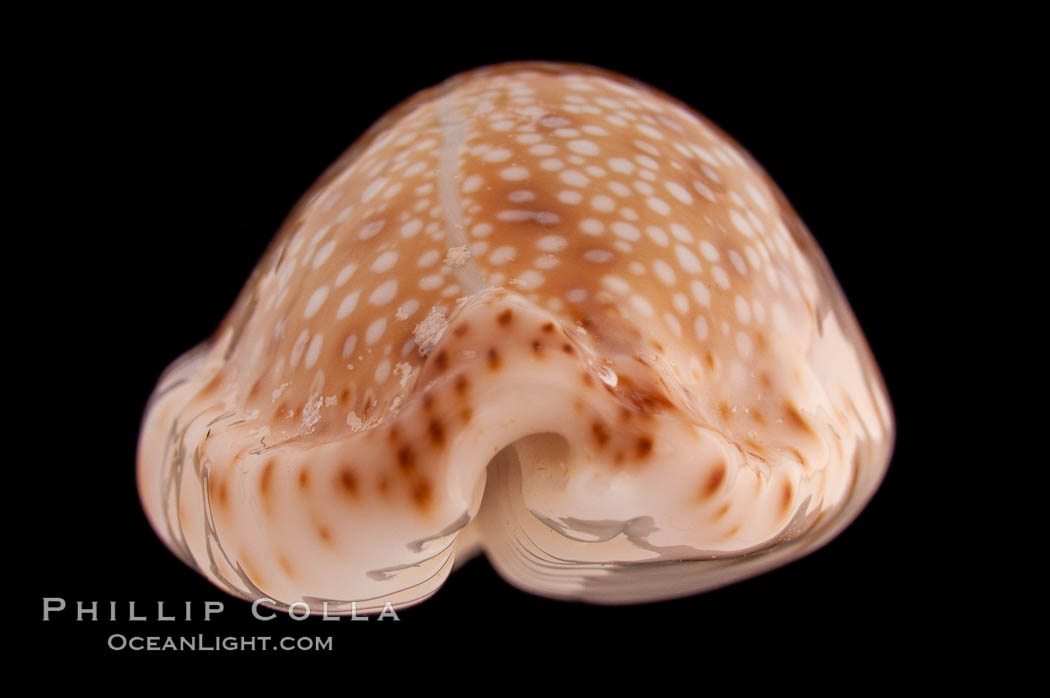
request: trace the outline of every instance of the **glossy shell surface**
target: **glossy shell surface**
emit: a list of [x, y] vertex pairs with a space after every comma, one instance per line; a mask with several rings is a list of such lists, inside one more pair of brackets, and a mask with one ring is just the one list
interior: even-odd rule
[[434, 593], [461, 559], [483, 550], [506, 580], [541, 595], [601, 603], [636, 603], [691, 594], [744, 578], [797, 558], [829, 540], [860, 512], [885, 473], [893, 441], [893, 418], [881, 377], [846, 300], [810, 234], [761, 168], [733, 140], [685, 106], [644, 85], [590, 67], [517, 63], [478, 69], [421, 93], [386, 115], [329, 169], [297, 205], [213, 337], [178, 360], [162, 377], [146, 411], [139, 444], [138, 485], [147, 516], [164, 542], [187, 563], [231, 594], [280, 607], [299, 602], [334, 613], [408, 606]]

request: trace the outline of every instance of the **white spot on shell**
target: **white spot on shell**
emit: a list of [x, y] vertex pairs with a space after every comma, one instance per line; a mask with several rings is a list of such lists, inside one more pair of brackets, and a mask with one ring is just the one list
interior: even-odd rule
[[357, 290], [344, 297], [338, 309], [336, 318], [340, 320], [345, 318], [351, 314], [357, 306], [360, 295], [360, 290]]
[[500, 175], [501, 178], [508, 181], [521, 181], [527, 179], [529, 175], [528, 170], [524, 167], [520, 166], [513, 166], [501, 170]]
[[663, 247], [669, 246], [669, 239], [666, 233], [661, 228], [654, 226], [647, 226], [646, 231], [647, 236], [655, 243]]
[[652, 268], [657, 278], [666, 285], [671, 286], [675, 284], [676, 280], [676, 276], [671, 266], [661, 259], [657, 259], [652, 264]]
[[443, 284], [443, 277], [439, 274], [433, 274], [425, 277], [419, 281], [418, 285], [421, 290], [433, 290], [439, 287]]
[[611, 231], [617, 236], [623, 239], [633, 241], [640, 239], [641, 234], [638, 228], [632, 224], [622, 221], [615, 221], [610, 226]]
[[370, 324], [365, 333], [365, 342], [369, 345], [374, 345], [381, 338], [387, 327], [387, 321], [386, 317], [381, 317]]
[[495, 265], [501, 265], [513, 260], [516, 256], [516, 249], [512, 246], [502, 246], [493, 251], [488, 258], [489, 262]]
[[718, 250], [708, 241], [705, 240], [701, 242], [700, 247], [701, 252], [706, 259], [712, 262], [718, 262], [720, 258]]
[[312, 268], [316, 269], [322, 265], [330, 256], [335, 248], [336, 244], [336, 240], [331, 240], [318, 250], [313, 259]]
[[574, 140], [569, 142], [568, 146], [570, 150], [579, 154], [587, 156], [592, 156], [596, 155], [600, 152], [600, 148], [592, 141], [584, 139]]
[[694, 202], [692, 195], [682, 186], [678, 182], [672, 181], [666, 181], [665, 186], [674, 197], [684, 204], [690, 205]]
[[405, 238], [411, 238], [418, 234], [423, 229], [423, 222], [419, 219], [412, 219], [401, 226], [400, 235]]
[[705, 284], [697, 280], [693, 280], [690, 285], [690, 289], [693, 296], [697, 303], [704, 307], [710, 307], [711, 296], [709, 290]]
[[358, 267], [357, 263], [350, 263], [341, 269], [337, 275], [333, 287], [338, 288], [345, 284], [354, 274]]
[[420, 305], [419, 301], [415, 299], [411, 299], [406, 301], [399, 306], [395, 314], [396, 320], [405, 320], [414, 314], [418, 309]]
[[734, 300], [734, 304], [737, 317], [740, 322], [745, 324], [749, 322], [751, 314], [750, 311], [750, 307], [746, 299], [739, 295], [737, 295]]
[[653, 309], [651, 304], [646, 299], [639, 295], [635, 294], [628, 299], [632, 309], [646, 317], [651, 317], [653, 314]]
[[363, 241], [370, 239], [379, 233], [384, 226], [385, 222], [382, 218], [378, 220], [373, 221], [362, 227], [358, 233], [358, 238]]
[[527, 190], [514, 190], [508, 196], [508, 200], [514, 203], [522, 203], [534, 200], [536, 198], [534, 192]]
[[438, 262], [440, 258], [440, 252], [436, 249], [431, 249], [420, 255], [417, 265], [420, 268], [424, 268], [432, 266]]
[[377, 384], [381, 384], [387, 380], [391, 374], [391, 361], [385, 358], [377, 365], [374, 375], [374, 379]]
[[602, 285], [615, 293], [623, 295], [626, 294], [630, 291], [630, 286], [626, 281], [619, 277], [611, 275], [608, 275], [602, 278]]
[[700, 263], [696, 256], [692, 251], [680, 244], [676, 244], [675, 249], [676, 257], [680, 268], [684, 271], [691, 274], [699, 274], [702, 270]]
[[289, 362], [289, 366], [294, 369], [298, 364], [301, 358], [307, 342], [309, 338], [309, 333], [307, 330], [303, 330], [297, 338], [292, 348]]
[[323, 334], [316, 334], [311, 341], [306, 353], [304, 367], [307, 369], [311, 368], [316, 362], [320, 354], [321, 349], [323, 345]]
[[587, 218], [580, 221], [579, 226], [580, 230], [587, 235], [598, 236], [602, 234], [605, 226], [601, 221], [593, 218]]
[[328, 295], [329, 291], [328, 286], [322, 286], [315, 291], [310, 297], [304, 310], [304, 318], [308, 319], [317, 313], [324, 303]]
[[678, 241], [689, 244], [693, 244], [694, 240], [692, 233], [684, 226], [678, 223], [671, 223], [670, 228], [671, 233]]
[[544, 283], [545, 277], [537, 271], [530, 269], [520, 274], [517, 278], [511, 280], [509, 283], [514, 286], [526, 291], [534, 290]]
[[729, 214], [730, 220], [734, 227], [745, 236], [750, 238], [754, 237], [754, 231], [748, 220], [735, 209], [731, 209]]
[[369, 298], [369, 305], [382, 306], [392, 301], [396, 295], [398, 287], [398, 281], [395, 279], [391, 279], [384, 282], [373, 291]]
[[709, 330], [707, 322], [703, 315], [698, 315], [694, 322], [694, 333], [698, 340], [705, 341], [709, 335]]
[[564, 249], [568, 244], [567, 239], [562, 236], [556, 235], [549, 235], [539, 239], [536, 246], [541, 250], [548, 252], [556, 252]]
[[485, 162], [495, 163], [502, 162], [510, 158], [512, 154], [511, 151], [504, 148], [496, 148], [488, 151], [482, 158]]
[[590, 262], [599, 263], [606, 263], [611, 261], [614, 257], [613, 253], [607, 250], [599, 249], [589, 249], [583, 255], [584, 259]]
[[357, 334], [351, 334], [344, 342], [341, 354], [343, 360], [345, 361], [350, 359], [357, 345]]
[[382, 273], [391, 269], [396, 263], [398, 259], [398, 253], [391, 251], [387, 251], [380, 254], [376, 259], [371, 266], [371, 271], [378, 273]]
[[665, 216], [669, 215], [671, 210], [669, 205], [663, 200], [657, 197], [648, 197], [646, 202], [650, 209], [651, 209], [657, 213]]
[[587, 176], [575, 170], [564, 170], [559, 176], [562, 182], [571, 186], [580, 187], [585, 187], [589, 184], [590, 180]]

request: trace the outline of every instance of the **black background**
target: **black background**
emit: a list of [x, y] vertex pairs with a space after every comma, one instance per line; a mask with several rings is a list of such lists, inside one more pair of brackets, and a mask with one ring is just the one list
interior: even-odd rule
[[[927, 112], [945, 63], [922, 54], [917, 38], [897, 28], [851, 22], [832, 30], [747, 32], [740, 26], [684, 33], [563, 31], [478, 41], [399, 42], [387, 32], [319, 43], [264, 41], [243, 49], [212, 38], [91, 37], [64, 49], [60, 66], [37, 80], [39, 171], [32, 176], [36, 230], [56, 273], [39, 296], [29, 286], [26, 298], [53, 310], [39, 340], [21, 345], [42, 367], [32, 379], [45, 385], [28, 400], [57, 432], [36, 421], [23, 432], [35, 447], [22, 472], [43, 495], [23, 555], [32, 586], [19, 605], [41, 642], [59, 654], [112, 656], [105, 643], [110, 634], [334, 635], [334, 652], [358, 661], [409, 645], [435, 651], [501, 652], [514, 640], [534, 636], [565, 650], [663, 644], [682, 631], [697, 648], [728, 647], [779, 654], [836, 646], [852, 653], [884, 646], [887, 633], [914, 641], [944, 630], [939, 617], [946, 600], [932, 543], [944, 525], [929, 506], [931, 443], [937, 417], [921, 410], [928, 345], [924, 309], [940, 303], [938, 286], [919, 270], [930, 243], [922, 208], [934, 157], [927, 148], [939, 125]], [[856, 522], [823, 549], [772, 573], [696, 597], [642, 606], [598, 607], [552, 601], [521, 593], [503, 582], [480, 557], [454, 573], [434, 598], [400, 613], [401, 622], [255, 621], [247, 604], [228, 597], [178, 561], [154, 535], [141, 512], [135, 488], [135, 447], [143, 406], [164, 367], [214, 330], [284, 217], [313, 180], [381, 114], [418, 90], [470, 67], [518, 59], [564, 60], [598, 65], [647, 82], [691, 105], [730, 133], [771, 173], [820, 243], [859, 319], [887, 380], [900, 431], [886, 481]], [[214, 622], [127, 623], [127, 602], [154, 619], [160, 599], [171, 609], [192, 600], [199, 619], [203, 600], [223, 600], [227, 610]], [[75, 622], [69, 609], [48, 624], [41, 621], [42, 598], [118, 603], [120, 622]]]

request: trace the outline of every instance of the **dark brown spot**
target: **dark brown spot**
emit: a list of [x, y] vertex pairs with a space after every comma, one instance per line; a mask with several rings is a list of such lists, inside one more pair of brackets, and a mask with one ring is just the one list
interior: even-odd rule
[[447, 368], [448, 360], [447, 352], [444, 350], [442, 350], [436, 354], [434, 358], [434, 364], [436, 368], [439, 372], [443, 372]]
[[301, 489], [307, 489], [309, 485], [309, 480], [310, 478], [309, 473], [305, 468], [300, 471], [298, 478], [298, 482]]
[[758, 380], [761, 387], [766, 390], [772, 390], [772, 381], [768, 373], [763, 372], [758, 375]]
[[616, 394], [630, 404], [638, 412], [646, 416], [674, 408], [673, 403], [661, 392], [658, 385], [647, 386], [639, 385], [625, 375], [620, 375], [616, 387], [606, 386], [610, 393]]
[[537, 339], [532, 342], [531, 346], [534, 353], [538, 355], [542, 353], [543, 344], [540, 340]]
[[270, 487], [275, 460], [271, 459], [264, 465], [260, 480], [260, 490], [264, 498], [268, 495]]
[[420, 479], [413, 484], [411, 492], [413, 501], [419, 510], [428, 508], [432, 500], [432, 489], [428, 480]]
[[352, 392], [350, 386], [345, 386], [341, 392], [339, 397], [340, 401], [340, 404], [348, 404], [352, 396]]
[[437, 445], [442, 445], [444, 442], [444, 429], [441, 423], [436, 420], [431, 420], [428, 427], [431, 440]]
[[725, 462], [720, 462], [707, 476], [701, 488], [700, 495], [702, 499], [707, 499], [716, 493], [722, 484], [725, 478], [727, 470]]
[[725, 401], [720, 401], [716, 407], [718, 413], [722, 420], [729, 420], [732, 415], [732, 411], [730, 405]]
[[589, 386], [593, 386], [593, 378], [589, 373], [585, 372], [582, 375], [582, 381], [585, 385]]
[[553, 322], [548, 321], [541, 326], [541, 330], [546, 333], [550, 333], [553, 332], [555, 326], [554, 326]]
[[725, 540], [733, 537], [740, 531], [741, 527], [739, 524], [731, 528], [725, 535]]
[[592, 425], [592, 432], [599, 446], [600, 447], [604, 446], [610, 438], [604, 426], [601, 422], [594, 422]]
[[758, 408], [754, 408], [750, 410], [750, 417], [757, 423], [763, 426], [766, 422], [764, 415]]
[[564, 343], [561, 348], [563, 352], [570, 355], [574, 353], [574, 348], [569, 343]]
[[498, 315], [497, 318], [498, 323], [502, 326], [506, 326], [510, 324], [513, 319], [513, 315], [512, 310], [508, 308]]
[[467, 423], [471, 420], [473, 412], [471, 407], [465, 407], [460, 411], [460, 416], [464, 423]]
[[714, 371], [716, 368], [716, 361], [714, 355], [710, 350], [705, 353], [705, 362], [707, 366], [710, 371]]
[[717, 510], [712, 518], [712, 521], [717, 521], [724, 517], [729, 510], [731, 506], [730, 502], [726, 502]]
[[326, 526], [320, 525], [317, 530], [318, 530], [318, 534], [323, 541], [327, 543], [331, 543], [332, 541], [331, 532]]
[[429, 412], [433, 408], [434, 399], [433, 395], [428, 391], [423, 393], [422, 401], [424, 409]]
[[768, 341], [764, 333], [759, 331], [755, 333], [755, 345], [758, 352], [763, 353], [768, 349]]
[[650, 454], [653, 448], [653, 442], [650, 436], [642, 436], [637, 439], [636, 444], [636, 454], [638, 458], [645, 458]]
[[631, 410], [626, 407], [621, 406], [620, 411], [620, 416], [622, 421], [630, 421], [632, 414]]
[[357, 478], [349, 467], [343, 467], [340, 471], [338, 479], [338, 483], [344, 493], [351, 497], [357, 496], [358, 486]]
[[462, 323], [456, 327], [453, 331], [454, 336], [458, 337], [462, 337], [467, 333], [469, 329], [469, 325], [466, 323]]
[[781, 493], [781, 517], [785, 516], [789, 513], [789, 509], [794, 497], [793, 484], [789, 481], [785, 481]]
[[783, 406], [784, 413], [788, 423], [792, 427], [805, 433], [810, 436], [815, 438], [817, 435], [813, 428], [794, 405], [786, 401]]
[[466, 392], [469, 386], [469, 381], [465, 374], [460, 373], [456, 378], [454, 385], [457, 394], [462, 395]]
[[489, 368], [492, 370], [498, 370], [500, 366], [500, 357], [498, 352], [495, 347], [492, 347], [488, 350], [487, 355]]
[[228, 504], [228, 492], [225, 480], [220, 480], [216, 479], [212, 481], [214, 497], [221, 508], [226, 508]]
[[398, 454], [397, 454], [399, 467], [405, 472], [409, 472], [413, 470], [415, 465], [415, 460], [414, 453], [411, 447], [406, 445], [399, 449]]

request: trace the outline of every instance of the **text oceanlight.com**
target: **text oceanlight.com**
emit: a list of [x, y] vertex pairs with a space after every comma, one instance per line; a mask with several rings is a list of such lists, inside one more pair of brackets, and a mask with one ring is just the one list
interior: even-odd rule
[[190, 636], [145, 636], [114, 634], [107, 639], [107, 645], [111, 650], [124, 651], [260, 651], [274, 650], [295, 651], [331, 651], [333, 647], [333, 637], [297, 637], [285, 636], [277, 638], [266, 636], [247, 637], [243, 636], [210, 636], [202, 634]]

